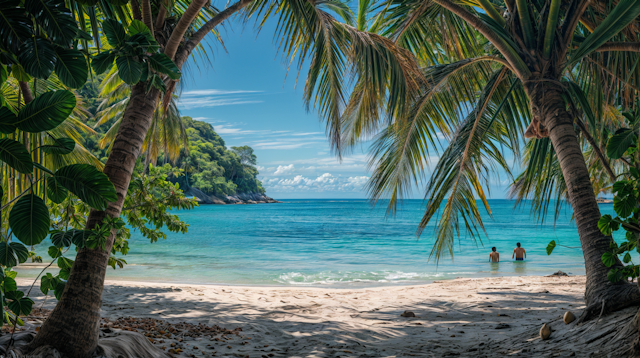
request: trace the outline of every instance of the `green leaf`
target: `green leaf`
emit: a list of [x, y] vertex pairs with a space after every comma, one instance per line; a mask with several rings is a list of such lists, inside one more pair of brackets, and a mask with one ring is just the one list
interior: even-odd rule
[[22, 143], [6, 138], [0, 139], [0, 160], [21, 173], [29, 174], [33, 172], [33, 163], [30, 154]]
[[78, 25], [72, 16], [71, 11], [65, 7], [64, 1], [56, 0], [25, 0], [25, 7], [34, 17], [39, 24], [43, 27], [47, 34], [49, 39], [61, 46], [68, 47], [71, 45], [77, 34]]
[[25, 106], [18, 114], [18, 121], [15, 126], [19, 129], [28, 132], [35, 133], [52, 130], [69, 117], [76, 105], [76, 98], [72, 92], [65, 90], [58, 90], [44, 93]]
[[118, 47], [122, 45], [125, 41], [127, 37], [124, 27], [117, 21], [113, 19], [107, 19], [103, 21], [103, 31], [107, 38], [108, 43], [113, 47]]
[[175, 80], [179, 79], [181, 75], [180, 71], [173, 61], [166, 55], [162, 53], [158, 53], [148, 58], [149, 63], [153, 69], [160, 73], [165, 74], [170, 78]]
[[59, 248], [69, 247], [72, 243], [72, 239], [76, 231], [80, 231], [82, 230], [78, 230], [72, 229], [74, 230], [64, 231], [58, 231], [51, 234], [51, 240], [53, 244], [54, 245]]
[[71, 270], [71, 269], [73, 265], [74, 261], [61, 256], [62, 257], [58, 257], [57, 263], [58, 267], [62, 270]]
[[101, 74], [108, 70], [112, 68], [115, 57], [115, 53], [109, 50], [110, 51], [105, 51], [93, 56], [92, 63], [92, 67], [97, 74]]
[[134, 58], [130, 56], [120, 56], [116, 58], [116, 64], [118, 69], [118, 73], [121, 79], [126, 83], [130, 85], [133, 85], [139, 82], [142, 72], [142, 64], [134, 60]]
[[629, 263], [631, 260], [631, 256], [629, 252], [627, 252], [624, 257], [623, 260], [624, 263]]
[[17, 289], [17, 284], [15, 280], [13, 278], [9, 277], [4, 277], [3, 282], [3, 288], [5, 293], [7, 292], [16, 291]]
[[150, 31], [148, 27], [141, 21], [137, 20], [133, 20], [130, 24], [128, 30], [129, 28], [129, 34], [132, 35], [145, 32], [150, 34]]
[[611, 235], [612, 231], [616, 231], [619, 227], [619, 223], [615, 221], [614, 220], [611, 216], [611, 215], [606, 214], [608, 215], [604, 215], [599, 219], [598, 223], [598, 227], [603, 234], [608, 236]]
[[614, 159], [618, 159], [622, 157], [628, 148], [636, 142], [637, 138], [635, 133], [631, 129], [623, 128], [625, 129], [618, 130], [616, 134], [611, 137], [608, 142], [606, 148], [608, 157]]
[[[58, 278], [55, 283], [56, 285], [54, 290], [54, 294], [56, 298], [56, 299], [60, 300], [61, 297], [64, 290], [64, 289], [66, 282]], [[64, 279], [64, 280], [68, 279], [69, 275], [69, 271], [64, 270], [62, 271], [59, 273], [60, 278]], [[62, 278], [62, 272], [64, 271], [65, 273], [66, 278]]]
[[69, 49], [56, 48], [55, 52], [57, 57], [54, 69], [58, 77], [64, 85], [73, 88], [79, 88], [83, 86], [87, 79], [88, 73], [87, 63], [83, 53], [77, 50]]
[[620, 270], [616, 269], [611, 269], [607, 274], [607, 278], [610, 282], [614, 283], [618, 283], [622, 277]]
[[106, 175], [93, 166], [88, 164], [74, 164], [60, 168], [56, 171], [54, 176], [57, 181], [75, 195], [94, 209], [103, 210], [107, 209], [107, 202], [113, 202], [117, 200], [115, 188]]
[[601, 259], [603, 263], [606, 267], [610, 267], [614, 265], [616, 260], [615, 259], [615, 255], [614, 255], [610, 252], [606, 252], [602, 255]]
[[12, 64], [12, 71], [11, 71], [14, 78], [19, 81], [25, 82], [29, 82], [32, 78], [25, 72], [23, 67], [22, 66], [18, 64], [14, 64], [13, 66]]
[[50, 220], [48, 208], [41, 198], [33, 194], [26, 194], [16, 202], [9, 215], [9, 224], [15, 236], [26, 245], [35, 245], [40, 243], [49, 233]]
[[616, 195], [614, 198], [614, 209], [617, 214], [622, 218], [626, 218], [632, 214], [638, 203], [636, 195], [627, 194], [629, 195]]
[[50, 76], [54, 69], [56, 60], [56, 54], [50, 42], [46, 39], [39, 37], [34, 37], [27, 40], [25, 40], [20, 48], [20, 53], [18, 58], [26, 73], [37, 78], [46, 79]]
[[24, 293], [20, 291], [14, 291], [10, 292], [5, 292], [5, 299], [9, 301], [7, 305], [12, 312], [17, 315], [27, 315], [31, 312], [33, 304], [32, 300], [28, 298], [24, 298]]
[[56, 281], [54, 277], [51, 273], [47, 273], [47, 274], [42, 276], [41, 279], [40, 289], [43, 294], [46, 295], [48, 294], [49, 290], [54, 289]]
[[621, 0], [603, 21], [597, 27], [582, 43], [575, 52], [572, 53], [568, 64], [572, 64], [578, 61], [590, 53], [594, 51], [609, 40], [633, 21], [640, 15], [640, 2], [636, 0]]
[[17, 117], [9, 108], [5, 107], [0, 107], [0, 133], [11, 134], [15, 132], [16, 128], [14, 124], [17, 122]]
[[0, 242], [0, 264], [7, 267], [15, 267], [18, 263], [22, 263], [26, 261], [28, 257], [28, 249], [23, 245], [19, 243], [12, 243]]
[[46, 181], [47, 191], [47, 197], [52, 201], [57, 204], [61, 203], [68, 197], [68, 192], [66, 188], [61, 185], [52, 177], [48, 177]]
[[552, 240], [548, 245], [546, 249], [547, 254], [550, 255], [556, 246], [556, 244], [555, 240]]
[[[8, 78], [9, 74], [7, 69], [5, 65], [1, 64], [0, 65], [0, 87]], [[1, 101], [0, 103], [1, 105]]]
[[[68, 269], [61, 269], [58, 274], [60, 278], [67, 281], [70, 275], [70, 270]], [[58, 293], [56, 289], [56, 298], [59, 299]], [[62, 293], [61, 291], [60, 293]]]
[[19, 46], [22, 41], [30, 37], [32, 33], [32, 22], [26, 15], [25, 11], [20, 5], [20, 1], [16, 0], [4, 0], [0, 2], [0, 17], [3, 21], [0, 21], [0, 43], [4, 45], [4, 48], [14, 53], [18, 51]]
[[55, 246], [50, 246], [48, 249], [48, 253], [51, 258], [56, 259], [54, 258], [59, 258], [62, 254], [62, 250], [59, 248]]
[[65, 155], [71, 153], [75, 148], [76, 143], [73, 139], [67, 138], [60, 138], [54, 140], [54, 144], [44, 145], [40, 147], [45, 153], [50, 154], [54, 154]]
[[86, 246], [86, 241], [92, 236], [93, 232], [89, 230], [74, 230], [74, 232], [72, 238], [72, 243], [76, 245], [78, 248], [82, 248]]
[[629, 170], [630, 174], [636, 179], [640, 179], [640, 171], [634, 167], [630, 167]]
[[148, 84], [147, 85], [146, 92], [148, 93], [151, 89], [152, 87], [157, 89], [162, 92], [166, 92], [166, 87], [164, 83], [160, 77], [156, 74], [153, 74]]

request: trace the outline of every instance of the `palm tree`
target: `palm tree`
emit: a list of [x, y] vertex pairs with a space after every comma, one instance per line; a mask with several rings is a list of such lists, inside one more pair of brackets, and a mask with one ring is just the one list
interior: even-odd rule
[[[179, 3], [160, 1], [152, 8], [150, 0], [130, 2], [134, 19], [127, 29], [112, 19], [103, 20], [103, 30], [110, 45], [118, 51], [108, 49], [93, 57], [92, 66], [99, 74], [111, 68], [115, 60], [121, 79], [131, 86], [131, 92], [108, 158], [103, 170], [115, 187], [118, 197], [105, 211], [91, 210], [85, 229], [91, 230], [106, 217], [116, 218], [120, 215], [136, 160], [141, 153], [161, 97], [166, 108], [179, 76], [179, 71], [204, 38], [226, 19], [244, 9], [248, 20], [253, 15], [261, 25], [271, 17], [277, 17], [283, 53], [290, 58], [299, 57], [300, 65], [308, 58], [312, 63], [307, 82], [307, 101], [311, 101], [311, 93], [317, 89], [323, 98], [316, 103], [323, 113], [340, 114], [344, 83], [338, 82], [346, 67], [342, 49], [349, 43], [355, 43], [360, 51], [369, 53], [376, 61], [391, 62], [394, 69], [398, 66], [392, 53], [402, 50], [386, 39], [360, 32], [351, 25], [339, 23], [329, 12], [337, 14], [351, 24], [350, 8], [337, 0], [315, 2], [302, 0], [287, 0], [280, 2], [269, 0], [240, 0], [224, 10], [209, 16], [210, 10], [206, 0], [192, 0], [186, 8], [180, 8]], [[61, 299], [26, 351], [31, 351], [44, 346], [54, 347], [71, 357], [86, 357], [96, 350], [98, 339], [98, 326], [101, 297], [109, 254], [115, 238], [111, 234], [103, 248], [83, 248], [79, 250]], [[127, 45], [134, 40], [139, 44], [134, 47]]]
[[458, 3], [447, 0], [390, 0], [378, 16], [385, 19], [377, 29], [398, 46], [411, 52], [423, 70], [414, 87], [401, 86], [396, 76], [381, 65], [358, 58], [354, 64], [354, 87], [344, 111], [337, 116], [328, 118], [336, 149], [343, 151], [364, 138], [379, 132], [372, 150], [373, 175], [367, 187], [372, 199], [390, 197], [389, 210], [393, 211], [399, 199], [423, 180], [431, 152], [446, 146], [425, 185], [428, 204], [417, 234], [440, 212], [432, 254], [437, 259], [452, 251], [454, 237], [461, 223], [476, 238], [484, 228], [475, 198], [479, 197], [487, 211], [491, 213], [484, 189], [496, 168], [503, 168], [511, 175], [502, 148], [510, 149], [519, 159], [523, 137], [532, 138], [526, 149], [528, 169], [514, 190], [524, 196], [534, 193], [545, 193], [547, 200], [554, 196], [548, 188], [533, 189], [546, 180], [556, 186], [558, 198], [566, 194], [572, 206], [585, 259], [587, 282], [585, 295], [587, 307], [581, 319], [586, 319], [600, 312], [602, 307], [609, 312], [640, 301], [640, 293], [635, 285], [611, 285], [607, 279], [608, 268], [600, 262], [612, 239], [602, 234], [597, 227], [600, 214], [583, 151], [585, 142], [589, 144], [592, 164], [594, 156], [610, 182], [615, 181], [615, 174], [601, 149], [608, 135], [604, 113], [611, 108], [630, 108], [637, 93], [639, 77], [637, 62], [640, 2], [625, 0], [616, 3], [601, 1], [503, 1], [480, 0]]
[[[175, 162], [183, 148], [188, 151], [188, 139], [185, 127], [181, 119], [176, 100], [175, 94], [166, 107], [159, 105], [156, 109], [151, 127], [143, 144], [142, 150], [145, 155], [145, 171], [150, 163], [156, 164], [158, 156], [163, 152], [165, 163], [169, 161]], [[99, 94], [101, 101], [96, 114], [96, 121], [94, 128], [110, 123], [112, 124], [98, 143], [100, 148], [111, 147], [115, 138], [122, 119], [122, 115], [127, 107], [131, 90], [129, 85], [122, 81], [118, 74], [118, 70], [114, 67], [101, 82]]]

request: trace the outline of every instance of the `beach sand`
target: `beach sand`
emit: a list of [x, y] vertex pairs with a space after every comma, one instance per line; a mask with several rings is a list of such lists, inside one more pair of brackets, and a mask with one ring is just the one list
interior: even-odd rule
[[[176, 325], [182, 332], [172, 330], [172, 335], [165, 325], [147, 334], [155, 345], [182, 357], [444, 357], [449, 356], [480, 357], [515, 355], [536, 357], [555, 356], [601, 356], [602, 338], [592, 336], [574, 323], [565, 326], [561, 318], [568, 309], [578, 316], [583, 308], [584, 276], [560, 277], [519, 277], [468, 278], [434, 282], [426, 285], [349, 289], [287, 287], [257, 287], [206, 285], [189, 285], [119, 281], [107, 281], [103, 297], [103, 327], [119, 328], [128, 327], [123, 320], [113, 322], [120, 317], [154, 318]], [[542, 341], [537, 334], [543, 323], [549, 323], [554, 331], [550, 340]], [[43, 297], [36, 285], [31, 294], [36, 303], [34, 307], [41, 307]], [[632, 308], [622, 311], [623, 321], [631, 319], [638, 308]], [[55, 299], [48, 298], [43, 307], [50, 309], [55, 305]], [[401, 317], [405, 309], [414, 312], [416, 317]], [[33, 281], [18, 280], [22, 289]], [[30, 325], [41, 323], [36, 319], [29, 319]], [[190, 332], [181, 322], [192, 324]], [[226, 329], [221, 331], [210, 327], [216, 325]], [[201, 334], [193, 334], [200, 327]]]

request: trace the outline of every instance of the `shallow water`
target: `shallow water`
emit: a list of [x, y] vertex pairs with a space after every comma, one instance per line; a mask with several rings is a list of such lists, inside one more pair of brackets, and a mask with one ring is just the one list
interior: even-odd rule
[[[488, 238], [475, 242], [465, 233], [456, 241], [453, 260], [448, 256], [437, 264], [429, 258], [434, 240], [434, 228], [431, 224], [418, 240], [414, 234], [425, 208], [421, 200], [407, 200], [395, 217], [385, 218], [385, 207], [372, 208], [367, 200], [286, 200], [281, 204], [241, 205], [203, 205], [191, 211], [178, 212], [179, 216], [190, 225], [188, 234], [169, 234], [168, 239], [151, 244], [137, 233], [132, 234], [130, 253], [124, 257], [129, 264], [123, 269], [108, 269], [107, 278], [165, 282], [352, 287], [424, 283], [439, 279], [504, 275], [546, 275], [560, 270], [574, 274], [584, 274], [584, 264], [575, 223], [571, 222], [571, 210], [564, 211], [554, 226], [553, 218], [540, 225], [531, 215], [528, 207], [514, 209], [514, 201], [491, 200], [492, 217], [483, 212]], [[525, 262], [513, 262], [510, 257], [517, 241], [521, 242], [528, 255]], [[501, 255], [501, 263], [488, 263], [488, 257], [491, 246], [496, 246]], [[550, 257], [544, 250], [551, 239], [566, 247], [557, 247]], [[612, 213], [612, 204], [601, 204], [602, 213]], [[49, 244], [43, 242], [36, 250], [44, 255]], [[35, 275], [35, 269], [23, 270], [22, 275]]]

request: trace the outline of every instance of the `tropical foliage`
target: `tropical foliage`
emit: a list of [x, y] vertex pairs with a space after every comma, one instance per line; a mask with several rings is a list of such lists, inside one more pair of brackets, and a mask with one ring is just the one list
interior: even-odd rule
[[177, 179], [183, 189], [195, 187], [210, 195], [233, 195], [237, 193], [264, 193], [265, 191], [257, 177], [258, 171], [255, 166], [256, 160], [253, 149], [247, 146], [227, 148], [225, 142], [214, 130], [210, 124], [187, 117], [182, 118], [189, 140], [188, 151], [184, 150], [175, 164], [184, 170], [186, 175], [182, 178]]

